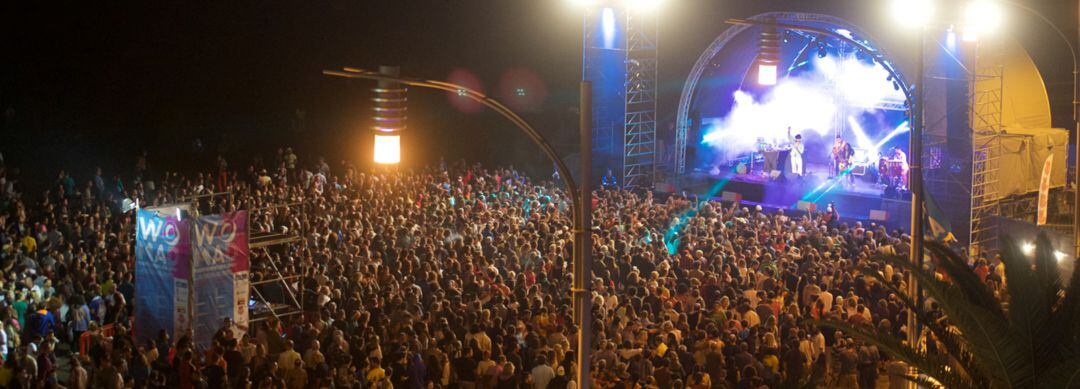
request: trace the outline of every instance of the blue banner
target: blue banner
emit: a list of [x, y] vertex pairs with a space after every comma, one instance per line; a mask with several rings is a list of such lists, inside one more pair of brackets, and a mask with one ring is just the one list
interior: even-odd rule
[[140, 209], [137, 213], [135, 280], [136, 291], [134, 305], [134, 331], [138, 345], [156, 337], [162, 329], [175, 338], [185, 332], [189, 322], [187, 305], [190, 250], [189, 229], [188, 221], [180, 217], [179, 208], [174, 207], [167, 209]]
[[230, 319], [235, 325], [233, 330], [239, 332], [247, 329], [247, 306], [250, 289], [248, 282], [249, 259], [247, 213], [243, 211], [218, 215], [209, 215], [201, 217], [194, 222], [192, 249], [193, 253], [195, 325], [194, 338], [196, 345], [202, 348], [210, 346], [213, 336], [222, 326], [225, 319]]

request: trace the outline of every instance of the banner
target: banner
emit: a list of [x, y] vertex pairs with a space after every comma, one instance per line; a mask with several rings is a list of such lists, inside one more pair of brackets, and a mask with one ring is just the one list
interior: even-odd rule
[[1047, 220], [1048, 209], [1049, 191], [1051, 183], [1051, 174], [1052, 170], [1053, 154], [1050, 154], [1044, 162], [1039, 188], [1038, 209], [1037, 225], [1042, 225], [1046, 224]]
[[246, 211], [203, 216], [194, 221], [192, 250], [193, 266], [195, 320], [194, 339], [197, 346], [204, 348], [210, 345], [214, 335], [222, 326], [225, 319], [231, 319], [234, 324], [233, 331], [240, 333], [247, 330], [248, 324], [248, 303], [250, 288], [248, 277], [249, 268], [248, 220]]
[[151, 209], [139, 209], [136, 216], [135, 294], [134, 309], [134, 332], [137, 344], [156, 338], [159, 332], [165, 330], [174, 340], [185, 333], [189, 323], [188, 300], [188, 285], [191, 253], [189, 235], [190, 221], [182, 218], [181, 211], [187, 208], [174, 206]]

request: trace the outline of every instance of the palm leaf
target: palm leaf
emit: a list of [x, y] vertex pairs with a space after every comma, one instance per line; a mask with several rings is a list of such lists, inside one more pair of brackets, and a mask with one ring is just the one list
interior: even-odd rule
[[938, 265], [949, 277], [954, 284], [959, 287], [964, 296], [970, 303], [983, 308], [1005, 319], [1005, 315], [1001, 308], [1001, 304], [973, 271], [969, 268], [961, 257], [949, 248], [937, 242], [926, 242], [926, 248], [939, 259]]
[[959, 329], [966, 339], [975, 363], [979, 364], [981, 371], [987, 373], [987, 378], [999, 386], [1023, 385], [1035, 375], [1028, 360], [1029, 354], [1024, 344], [1026, 340], [1014, 333], [1007, 322], [989, 310], [970, 304], [958, 287], [936, 280], [931, 273], [904, 261], [896, 261], [898, 265], [904, 268], [915, 277], [919, 285], [931, 297], [938, 302], [941, 309], [948, 317], [949, 321]]
[[1080, 261], [1074, 260], [1074, 264], [1072, 274], [1064, 296], [1056, 310], [1051, 313], [1050, 326], [1048, 332], [1050, 332], [1052, 337], [1062, 340], [1073, 340], [1072, 344], [1065, 342], [1070, 349], [1074, 352], [1080, 352], [1080, 337], [1078, 333], [1078, 329], [1080, 321]]
[[[985, 376], [980, 370], [978, 365], [973, 363], [971, 354], [967, 350], [964, 340], [943, 326], [937, 321], [908, 295], [908, 293], [887, 282], [881, 273], [869, 267], [861, 267], [860, 271], [864, 274], [873, 278], [884, 284], [886, 288], [900, 299], [909, 313], [913, 315], [920, 325], [929, 329], [940, 342], [947, 353], [955, 357], [969, 376]], [[906, 258], [891, 256], [883, 259], [889, 261], [906, 261]]]
[[[1029, 362], [1036, 371], [1035, 377], [1043, 367], [1037, 361], [1041, 353], [1052, 354], [1055, 347], [1054, 343], [1061, 341], [1050, 337], [1051, 300], [1048, 299], [1047, 288], [1035, 271], [1031, 270], [1031, 263], [1015, 240], [1007, 236], [1002, 238], [1003, 245], [1002, 260], [1005, 264], [1010, 304], [1008, 315], [1011, 323], [1019, 333], [1024, 334], [1029, 338], [1026, 345]], [[1046, 251], [1045, 247], [1041, 247], [1036, 252], [1037, 256], [1052, 255]]]
[[1060, 388], [1069, 389], [1080, 388], [1080, 357], [1072, 357], [1064, 360], [1053, 365], [1044, 371], [1039, 380], [1039, 386], [1047, 388]]
[[[933, 378], [948, 388], [978, 388], [967, 380], [960, 375], [945, 368], [939, 359], [917, 350], [892, 336], [875, 331], [853, 326], [843, 322], [828, 320], [811, 320], [805, 321], [815, 325], [837, 329], [863, 342], [875, 345], [892, 356], [905, 362], [919, 371]], [[916, 377], [907, 377], [912, 380]]]
[[1039, 285], [1046, 296], [1047, 301], [1055, 301], [1057, 293], [1061, 289], [1060, 282], [1060, 274], [1053, 247], [1048, 237], [1045, 233], [1040, 233], [1036, 241], [1035, 271], [1036, 277], [1039, 281]]

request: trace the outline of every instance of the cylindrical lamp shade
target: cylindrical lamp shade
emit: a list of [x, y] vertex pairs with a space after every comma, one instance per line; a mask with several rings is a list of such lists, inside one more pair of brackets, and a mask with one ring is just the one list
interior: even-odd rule
[[[377, 86], [373, 91], [374, 124], [373, 129], [375, 133], [374, 152], [374, 162], [378, 164], [396, 164], [401, 162], [400, 145], [400, 134], [406, 129], [407, 111], [406, 87], [393, 81], [379, 80]], [[399, 75], [398, 67], [386, 66], [381, 66], [378, 73], [395, 77]]]
[[386, 135], [376, 134], [374, 138], [374, 162], [380, 164], [395, 164], [400, 163], [400, 135]]
[[781, 41], [781, 36], [775, 24], [775, 18], [765, 18], [764, 20], [767, 24], [762, 26], [759, 43], [759, 54], [757, 58], [758, 70], [758, 83], [761, 85], [775, 85], [777, 81], [777, 72], [779, 60]]

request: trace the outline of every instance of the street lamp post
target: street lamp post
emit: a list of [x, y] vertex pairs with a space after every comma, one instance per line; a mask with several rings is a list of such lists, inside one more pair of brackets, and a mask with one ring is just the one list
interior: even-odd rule
[[[912, 83], [914, 90], [914, 103], [912, 107], [911, 130], [909, 134], [910, 167], [909, 176], [911, 199], [911, 217], [910, 228], [911, 244], [909, 256], [909, 261], [916, 267], [921, 269], [923, 260], [924, 225], [923, 220], [925, 216], [922, 168], [922, 136], [924, 132], [924, 108], [925, 44], [926, 26], [919, 26], [918, 37], [918, 51], [915, 77]], [[907, 334], [909, 346], [917, 349], [918, 335], [918, 323], [914, 314], [909, 313], [907, 319]], [[917, 303], [921, 294], [915, 276], [910, 274], [908, 281], [909, 293]]]
[[592, 90], [590, 81], [583, 81], [580, 85], [580, 117], [579, 122], [581, 147], [580, 154], [582, 165], [580, 180], [580, 196], [582, 204], [577, 218], [579, 222], [574, 231], [576, 239], [574, 247], [576, 253], [574, 265], [573, 290], [573, 298], [575, 313], [578, 323], [577, 341], [578, 345], [577, 362], [577, 380], [579, 388], [589, 388], [591, 352], [592, 305], [591, 286], [592, 281], [591, 268], [592, 261], [591, 257], [592, 239], [590, 229], [592, 224], [591, 189], [591, 156]]
[[346, 67], [340, 70], [323, 70], [324, 75], [354, 79], [366, 79], [451, 92], [474, 100], [492, 109], [510, 121], [530, 138], [556, 166], [571, 198], [574, 239], [574, 283], [572, 291], [575, 305], [575, 317], [579, 320], [577, 342], [579, 347], [578, 356], [577, 382], [579, 388], [589, 388], [589, 363], [591, 351], [591, 251], [592, 247], [591, 226], [592, 205], [591, 200], [591, 132], [592, 92], [591, 83], [586, 81], [580, 84], [581, 98], [580, 102], [581, 186], [577, 185], [564, 161], [547, 140], [526, 121], [501, 103], [479, 92], [463, 86], [446, 82], [403, 77], [397, 75]]

